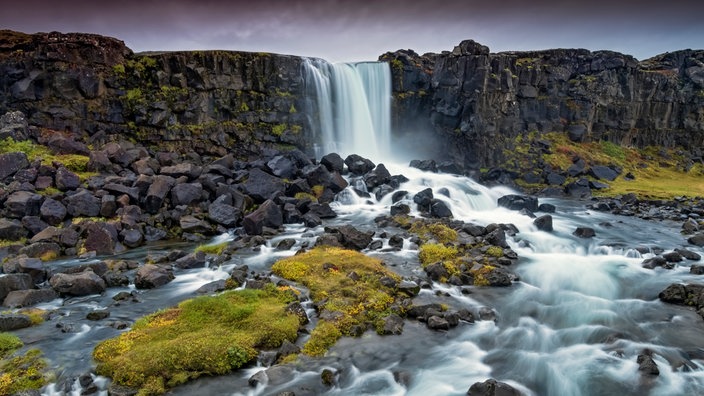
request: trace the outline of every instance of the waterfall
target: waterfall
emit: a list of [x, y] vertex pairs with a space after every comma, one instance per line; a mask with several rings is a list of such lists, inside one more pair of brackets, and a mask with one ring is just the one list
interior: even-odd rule
[[349, 154], [359, 154], [378, 161], [390, 153], [390, 122], [391, 76], [388, 64], [381, 62], [337, 63], [333, 64], [317, 59], [310, 59], [304, 62], [306, 80], [310, 92], [314, 95], [317, 112], [317, 136], [323, 146], [315, 153], [318, 157], [330, 152], [336, 152], [344, 157]]

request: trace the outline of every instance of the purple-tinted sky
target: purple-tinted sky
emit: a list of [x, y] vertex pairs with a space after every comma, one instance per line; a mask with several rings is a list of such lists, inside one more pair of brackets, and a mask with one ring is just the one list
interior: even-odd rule
[[383, 52], [410, 48], [420, 53], [450, 50], [462, 40], [470, 38], [489, 46], [492, 52], [554, 48], [609, 49], [634, 55], [639, 60], [661, 53], [685, 48], [704, 49], [704, 0], [487, 0], [483, 1], [437, 0], [324, 1], [276, 0], [234, 1], [210, 0], [7, 0], [0, 8], [0, 28], [17, 30], [31, 33], [40, 31], [87, 32], [112, 36], [122, 40], [135, 51], [203, 49], [219, 49], [272, 52], [321, 57], [333, 61], [375, 60]]

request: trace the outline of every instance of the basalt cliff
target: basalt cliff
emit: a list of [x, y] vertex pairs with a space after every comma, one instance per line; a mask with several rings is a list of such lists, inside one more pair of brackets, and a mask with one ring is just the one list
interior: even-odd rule
[[[119, 40], [90, 34], [40, 33], [31, 35], [3, 30], [0, 34], [0, 113], [21, 110], [31, 126], [83, 135], [87, 141], [97, 143], [128, 138], [146, 145], [223, 155], [230, 151], [241, 157], [255, 157], [263, 150], [295, 146], [310, 153], [317, 136], [312, 126], [316, 108], [306, 86], [301, 57], [275, 54], [217, 51], [134, 53]], [[638, 147], [651, 145], [689, 147], [694, 157], [701, 157], [700, 147], [704, 146], [704, 51], [684, 50], [660, 55], [644, 61], [617, 52], [562, 49], [531, 52], [490, 53], [488, 48], [468, 39], [448, 53], [419, 55], [408, 49], [382, 55], [379, 60], [390, 62], [393, 80], [393, 121], [396, 136], [430, 130], [436, 145], [467, 170], [500, 165], [517, 136], [538, 132], [565, 132], [575, 141], [602, 140]]]

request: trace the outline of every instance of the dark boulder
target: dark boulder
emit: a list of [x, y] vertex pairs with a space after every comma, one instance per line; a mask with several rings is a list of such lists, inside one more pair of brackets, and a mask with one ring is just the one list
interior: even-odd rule
[[553, 220], [551, 215], [544, 215], [537, 218], [533, 221], [533, 223], [538, 229], [539, 230], [548, 232], [552, 232], [553, 230]]
[[67, 214], [67, 210], [65, 206], [60, 202], [50, 198], [45, 199], [40, 208], [40, 217], [50, 225], [54, 226], [58, 226], [65, 219]]
[[427, 322], [427, 327], [432, 330], [449, 330], [450, 328], [450, 323], [443, 317], [435, 315], [428, 317]]
[[392, 216], [401, 215], [405, 215], [409, 214], [411, 210], [409, 206], [408, 205], [404, 203], [399, 202], [392, 205], [391, 204], [390, 211], [390, 215]]
[[62, 191], [66, 191], [73, 190], [77, 189], [81, 184], [79, 176], [73, 172], [62, 166], [57, 169], [55, 176], [55, 184], [58, 189]]
[[120, 233], [121, 240], [124, 245], [129, 248], [134, 248], [140, 246], [144, 243], [144, 236], [140, 229], [135, 228], [133, 229], [123, 229]]
[[488, 273], [484, 274], [484, 278], [488, 283], [489, 286], [496, 287], [504, 287], [512, 285], [511, 279], [512, 277], [510, 273], [500, 267], [495, 268], [491, 269]]
[[249, 171], [247, 181], [242, 184], [245, 193], [251, 197], [257, 203], [261, 203], [269, 199], [273, 199], [278, 194], [284, 194], [285, 190], [285, 186], [282, 180], [279, 178], [269, 174], [258, 168], [255, 168]]
[[306, 215], [310, 213], [316, 216], [321, 219], [328, 219], [337, 217], [337, 215], [333, 209], [326, 203], [319, 204], [317, 203], [311, 203], [308, 209], [308, 213], [305, 213]]
[[321, 158], [320, 163], [326, 167], [330, 172], [337, 172], [342, 173], [344, 168], [344, 162], [340, 155], [336, 153], [331, 153], [326, 155]]
[[686, 291], [685, 285], [679, 284], [671, 284], [664, 290], [658, 294], [659, 299], [666, 303], [679, 304], [685, 304], [688, 298], [687, 289]]
[[432, 201], [434, 197], [433, 192], [431, 188], [427, 188], [415, 194], [413, 198], [413, 202], [417, 204], [420, 210], [429, 211]]
[[40, 195], [29, 191], [15, 191], [6, 198], [4, 205], [7, 211], [8, 217], [21, 218], [25, 216], [35, 216], [40, 214], [40, 208], [44, 198]]
[[224, 195], [219, 197], [208, 206], [208, 218], [215, 223], [228, 227], [235, 227], [242, 217], [242, 214], [240, 210], [228, 203], [233, 201], [227, 196]]
[[137, 187], [130, 187], [123, 184], [117, 183], [106, 183], [102, 188], [107, 191], [116, 196], [127, 195], [132, 203], [137, 203], [140, 199], [140, 189]]
[[403, 318], [396, 314], [392, 313], [383, 319], [383, 326], [381, 334], [388, 335], [397, 335], [403, 333], [404, 322]]
[[337, 193], [343, 190], [347, 187], [348, 183], [342, 178], [338, 172], [330, 172], [324, 165], [308, 165], [303, 170], [303, 176], [306, 180], [309, 186], [321, 186], [326, 189], [330, 189], [333, 193]]
[[201, 268], [205, 266], [206, 262], [206, 257], [205, 253], [201, 251], [198, 251], [194, 253], [188, 254], [178, 259], [173, 263], [174, 267], [184, 269], [197, 268]]
[[159, 174], [169, 176], [173, 178], [178, 178], [182, 176], [186, 176], [189, 180], [193, 180], [198, 178], [201, 174], [203, 169], [201, 167], [189, 162], [183, 162], [175, 165], [162, 167]]
[[526, 209], [532, 212], [538, 211], [539, 204], [538, 203], [538, 199], [534, 197], [521, 195], [510, 194], [503, 196], [498, 199], [498, 205], [507, 208], [511, 210], [515, 210], [519, 211], [523, 209]]
[[32, 278], [29, 274], [21, 273], [8, 273], [7, 267], [8, 261], [3, 266], [3, 271], [7, 274], [0, 277], [0, 300], [4, 300], [9, 293], [13, 291], [30, 289], [34, 286]]
[[371, 161], [356, 154], [352, 154], [345, 158], [344, 162], [347, 166], [350, 172], [355, 175], [363, 175], [375, 168], [375, 164]]
[[13, 219], [0, 218], [0, 240], [5, 240], [16, 241], [21, 239], [27, 237], [27, 230], [23, 226], [21, 222]]
[[49, 283], [55, 291], [61, 295], [78, 296], [82, 296], [94, 294], [99, 294], [105, 291], [106, 287], [105, 281], [99, 276], [92, 271], [88, 270], [77, 274], [68, 274], [62, 273], [56, 274], [49, 279]]
[[701, 259], [701, 255], [684, 248], [678, 248], [674, 250], [674, 251], [678, 253], [684, 258], [688, 260], [697, 261]]
[[669, 263], [675, 263], [683, 261], [683, 257], [679, 252], [675, 251], [672, 252], [664, 253], [663, 252], [662, 257]]
[[7, 313], [3, 314], [0, 314], [0, 332], [5, 332], [30, 327], [32, 324], [32, 320], [28, 315], [20, 314], [14, 314]]
[[579, 158], [578, 157], [568, 169], [567, 172], [570, 177], [575, 177], [580, 176], [585, 174], [586, 164], [586, 163], [583, 159]]
[[691, 265], [690, 269], [690, 273], [696, 275], [703, 275], [704, 273], [704, 266], [696, 265]]
[[587, 227], [577, 227], [573, 233], [572, 234], [580, 238], [591, 238], [595, 236], [596, 234], [593, 228]]
[[659, 256], [653, 256], [655, 257], [648, 258], [644, 260], [641, 264], [643, 268], [649, 269], [653, 269], [657, 267], [666, 267], [668, 263], [667, 264], [667, 260], [663, 257]]
[[281, 227], [283, 224], [283, 214], [279, 206], [271, 200], [266, 200], [253, 212], [245, 216], [243, 220], [243, 225], [246, 232], [250, 235], [261, 235], [264, 227], [277, 228]]
[[178, 184], [173, 187], [170, 192], [172, 205], [176, 206], [181, 205], [189, 205], [192, 203], [200, 200], [203, 193], [203, 186], [199, 183], [196, 182], [192, 183], [186, 183]]
[[430, 216], [437, 218], [449, 218], [453, 217], [452, 211], [450, 209], [444, 201], [437, 199], [432, 199], [430, 206]]
[[59, 297], [53, 289], [29, 289], [27, 290], [21, 290], [11, 291], [5, 298], [3, 304], [4, 306], [12, 308], [18, 308], [31, 306], [45, 302], [49, 302]]
[[552, 172], [551, 172], [549, 173], [548, 173], [545, 179], [546, 183], [553, 186], [559, 186], [566, 182], [566, 177], [560, 174]]
[[607, 166], [593, 165], [589, 168], [588, 174], [597, 179], [603, 180], [612, 181], [616, 179], [619, 173], [612, 168]]
[[284, 178], [289, 179], [296, 175], [297, 169], [294, 163], [288, 158], [282, 155], [278, 155], [269, 160], [266, 165], [273, 175], [280, 178]]
[[570, 196], [574, 198], [586, 198], [591, 197], [591, 190], [589, 180], [583, 178], [571, 183], [570, 183], [565, 186], [565, 193]]
[[86, 237], [83, 246], [84, 249], [89, 252], [94, 252], [99, 255], [108, 254], [113, 254], [114, 252], [117, 234], [113, 226], [102, 222], [96, 222], [94, 223], [90, 223], [85, 227]]
[[505, 383], [497, 381], [494, 379], [489, 379], [484, 382], [477, 382], [472, 385], [467, 392], [467, 396], [520, 396], [523, 394], [511, 386]]
[[166, 284], [170, 282], [174, 279], [173, 271], [169, 268], [162, 266], [150, 264], [146, 264], [138, 269], [135, 275], [134, 284], [137, 289], [152, 289]]
[[161, 207], [167, 195], [176, 183], [175, 179], [172, 177], [164, 175], [159, 175], [154, 177], [153, 182], [149, 187], [147, 191], [144, 203], [144, 207], [147, 212], [151, 214], [156, 214]]
[[658, 367], [656, 363], [652, 357], [652, 352], [648, 350], [641, 354], [637, 356], [637, 364], [639, 365], [638, 369], [643, 375], [654, 376], [659, 376], [659, 371]]
[[339, 240], [342, 245], [347, 248], [357, 250], [361, 250], [367, 247], [372, 240], [374, 233], [373, 231], [363, 232], [350, 225], [344, 225], [334, 229], [326, 229], [326, 231], [330, 230], [334, 233], [339, 233], [340, 237]]
[[555, 213], [556, 209], [555, 205], [554, 205], [547, 203], [543, 203], [538, 206], [538, 210], [539, 212], [550, 213]]
[[25, 153], [21, 152], [12, 152], [8, 153], [0, 154], [0, 182], [12, 176], [19, 171], [28, 168], [30, 164]]
[[371, 171], [364, 175], [364, 180], [367, 187], [370, 191], [376, 187], [389, 182], [391, 177], [390, 173], [383, 164], [378, 164], [375, 169]]
[[699, 233], [692, 236], [687, 239], [688, 243], [701, 247], [703, 247], [704, 245], [704, 233]]
[[426, 273], [432, 280], [436, 281], [440, 281], [447, 278], [449, 275], [449, 273], [443, 262], [438, 262], [427, 265], [424, 269]]
[[212, 226], [207, 222], [195, 216], [191, 215], [182, 216], [179, 220], [179, 225], [182, 230], [186, 233], [207, 234], [212, 233]]
[[438, 170], [436, 162], [434, 160], [430, 159], [431, 160], [411, 160], [409, 164], [409, 167], [411, 167], [419, 169], [424, 171], [433, 172], [435, 173]]
[[66, 206], [67, 212], [71, 217], [95, 217], [99, 216], [101, 207], [101, 200], [88, 191], [87, 190], [79, 189], [79, 191], [74, 194], [67, 196], [63, 201]]

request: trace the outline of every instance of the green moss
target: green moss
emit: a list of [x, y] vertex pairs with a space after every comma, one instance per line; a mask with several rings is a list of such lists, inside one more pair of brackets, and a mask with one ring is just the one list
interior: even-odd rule
[[23, 346], [22, 341], [17, 337], [8, 333], [0, 333], [0, 395], [9, 395], [31, 390], [37, 390], [44, 386], [48, 381], [48, 377], [45, 372], [46, 367], [46, 363], [41, 356], [41, 352], [35, 349], [30, 350], [25, 353], [14, 356], [9, 356]]
[[271, 127], [271, 133], [276, 136], [281, 136], [284, 132], [287, 129], [288, 125], [284, 123], [285, 124], [277, 124]]
[[125, 67], [123, 64], [118, 64], [113, 66], [113, 72], [118, 75], [120, 76], [124, 76], [126, 72]]
[[503, 257], [504, 253], [502, 248], [498, 246], [492, 246], [487, 249], [486, 254], [487, 255], [493, 257], [500, 258], [498, 257]]
[[12, 334], [3, 332], [0, 335], [0, 358], [3, 358], [9, 354], [22, 347], [23, 345], [22, 341], [16, 336]]
[[314, 195], [310, 193], [302, 192], [300, 192], [295, 194], [294, 198], [298, 200], [309, 199], [314, 202], [318, 202], [318, 198]]
[[411, 226], [410, 231], [416, 234], [425, 242], [426, 242], [432, 239], [439, 243], [443, 244], [457, 241], [458, 236], [456, 231], [444, 224], [438, 222], [434, 223], [428, 223], [421, 221], [417, 221]]
[[489, 265], [485, 265], [477, 270], [470, 271], [474, 277], [474, 286], [488, 286], [491, 284], [486, 277], [490, 272], [496, 268], [496, 267]]
[[17, 152], [24, 152], [30, 162], [40, 158], [43, 165], [51, 165], [55, 162], [61, 163], [68, 169], [76, 173], [85, 172], [90, 159], [87, 155], [73, 154], [54, 154], [46, 147], [35, 143], [30, 140], [20, 141], [16, 141], [10, 137], [0, 140], [0, 153]]
[[118, 384], [142, 389], [142, 394], [154, 394], [203, 375], [220, 375], [241, 367], [255, 359], [259, 348], [276, 348], [285, 340], [295, 341], [300, 323], [296, 316], [285, 312], [286, 304], [291, 301], [290, 294], [281, 292], [273, 286], [264, 290], [252, 290], [228, 291], [213, 297], [201, 297], [185, 301], [175, 307], [160, 311], [136, 321], [132, 329], [115, 338], [104, 341], [97, 345], [93, 353], [94, 359], [98, 362], [97, 373], [110, 377]]
[[[358, 327], [365, 328], [369, 326], [379, 329], [382, 319], [389, 314], [391, 305], [395, 302], [396, 291], [382, 285], [380, 280], [383, 276], [399, 280], [399, 276], [386, 269], [378, 259], [366, 256], [355, 251], [331, 247], [319, 247], [277, 262], [272, 267], [272, 271], [277, 275], [302, 284], [310, 290], [311, 297], [320, 310], [330, 312], [335, 319], [321, 319], [303, 349], [304, 353], [315, 356], [323, 355], [341, 336], [354, 335], [353, 328]], [[356, 276], [348, 276], [352, 272]]]
[[218, 244], [202, 245], [196, 247], [195, 252], [202, 252], [206, 254], [221, 255], [226, 247], [227, 247], [227, 242], [223, 242]]
[[450, 260], [455, 258], [458, 256], [459, 252], [457, 248], [453, 246], [448, 246], [438, 243], [427, 243], [420, 246], [419, 253], [419, 258], [423, 266], [425, 266], [440, 261]]

